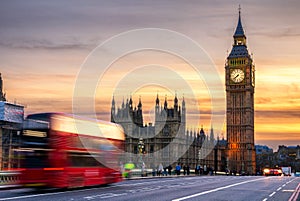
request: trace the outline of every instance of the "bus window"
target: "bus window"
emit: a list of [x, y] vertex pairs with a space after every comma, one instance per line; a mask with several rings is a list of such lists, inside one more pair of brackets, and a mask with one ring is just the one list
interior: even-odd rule
[[25, 150], [27, 151], [22, 151], [20, 152], [21, 158], [21, 164], [22, 168], [40, 168], [49, 167], [48, 160], [48, 153], [47, 151], [33, 150]]
[[88, 153], [69, 153], [68, 156], [71, 168], [72, 167], [104, 167], [104, 166], [99, 158], [97, 160], [98, 155], [91, 155]]

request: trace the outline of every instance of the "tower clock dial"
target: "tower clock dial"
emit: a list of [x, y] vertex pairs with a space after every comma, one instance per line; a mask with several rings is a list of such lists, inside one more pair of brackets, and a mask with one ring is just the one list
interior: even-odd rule
[[230, 76], [231, 80], [236, 83], [239, 83], [243, 81], [245, 76], [244, 71], [240, 69], [235, 69], [231, 72]]

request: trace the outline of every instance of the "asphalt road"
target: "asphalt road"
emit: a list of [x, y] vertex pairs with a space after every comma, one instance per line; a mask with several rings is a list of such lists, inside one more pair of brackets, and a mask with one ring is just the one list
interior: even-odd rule
[[212, 176], [184, 177], [159, 178], [128, 180], [113, 185], [79, 189], [65, 190], [44, 190], [35, 191], [31, 189], [22, 189], [0, 190], [0, 200], [17, 200], [32, 201], [36, 200], [55, 201], [91, 201], [98, 200], [121, 201], [127, 200], [134, 201], [147, 200], [151, 201], [170, 200], [177, 201], [186, 200], [190, 201], [194, 200], [213, 201], [226, 201], [230, 200], [237, 201], [267, 201], [265, 200], [288, 201], [293, 196], [300, 192], [300, 177], [273, 177], [251, 176]]

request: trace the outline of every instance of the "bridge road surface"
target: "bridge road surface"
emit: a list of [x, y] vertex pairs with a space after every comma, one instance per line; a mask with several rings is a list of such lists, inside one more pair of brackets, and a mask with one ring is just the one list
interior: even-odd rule
[[[300, 190], [300, 177], [274, 177], [252, 176], [198, 176], [188, 177], [180, 176], [178, 177], [160, 178], [129, 180], [107, 186], [66, 190], [44, 190], [34, 191], [30, 189], [13, 189], [0, 191], [0, 200], [37, 201], [94, 201], [98, 200], [121, 201], [127, 200], [134, 201], [161, 201], [159, 200], [178, 201], [184, 200], [191, 201], [199, 200], [208, 201], [225, 201], [229, 200], [236, 201], [291, 201], [290, 197], [296, 197]], [[300, 200], [299, 198], [294, 200]]]

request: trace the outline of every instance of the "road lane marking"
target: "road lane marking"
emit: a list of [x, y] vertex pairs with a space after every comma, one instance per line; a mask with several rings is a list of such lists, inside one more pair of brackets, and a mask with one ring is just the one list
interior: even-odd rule
[[[65, 191], [63, 192], [56, 192], [40, 194], [27, 195], [12, 197], [4, 198], [0, 198], [0, 201], [12, 200], [21, 199], [29, 198], [33, 197], [37, 197], [53, 195], [57, 195], [67, 193], [73, 192], [71, 191]], [[92, 188], [88, 189], [76, 190], [76, 192], [80, 192], [93, 190], [96, 188]], [[101, 187], [101, 189], [114, 188], [117, 186], [109, 186], [107, 187]]]
[[[276, 190], [277, 191], [279, 191], [283, 188], [288, 184], [292, 182], [298, 178], [296, 178], [288, 181]], [[295, 201], [293, 200], [292, 199], [293, 195], [294, 196], [296, 190], [289, 190], [283, 189], [282, 192], [294, 192], [294, 194], [290, 197], [289, 201]], [[271, 197], [277, 192], [273, 192], [273, 193], [268, 196]], [[266, 198], [264, 199], [262, 200], [265, 201], [268, 199]], [[300, 184], [299, 185], [300, 187]]]
[[35, 197], [50, 195], [54, 195], [66, 193], [64, 192], [57, 192], [55, 193], [40, 194], [28, 195], [18, 196], [14, 197], [4, 198], [0, 198], [0, 201], [10, 200], [21, 199]]
[[127, 193], [115, 194], [117, 193], [103, 193], [105, 194], [101, 194], [89, 196], [84, 197], [84, 199], [90, 200], [99, 199], [105, 199], [114, 197], [123, 196], [127, 195]]
[[297, 201], [298, 199], [298, 198], [300, 191], [300, 183], [299, 183], [291, 197], [290, 196], [289, 201]]
[[277, 192], [274, 192], [270, 194], [269, 197], [271, 197]]
[[292, 189], [288, 189], [286, 190], [282, 190], [282, 192], [292, 192], [296, 191]]
[[183, 197], [171, 200], [174, 201], [179, 201], [184, 200], [195, 197], [203, 195], [214, 192], [229, 188], [240, 185], [256, 181], [260, 180], [264, 180], [267, 178], [260, 178], [258, 179], [250, 180], [237, 183], [221, 187], [206, 191], [198, 193]]
[[157, 182], [161, 183], [166, 182], [174, 181], [177, 179], [170, 179], [161, 181], [159, 178], [158, 180], [147, 181], [143, 182], [133, 183], [126, 184], [128, 183], [122, 184], [115, 184], [115, 186], [137, 186], [147, 184], [157, 183]]

